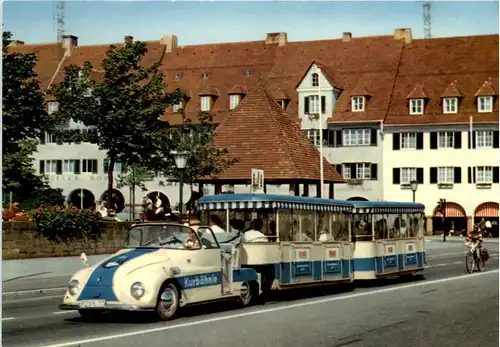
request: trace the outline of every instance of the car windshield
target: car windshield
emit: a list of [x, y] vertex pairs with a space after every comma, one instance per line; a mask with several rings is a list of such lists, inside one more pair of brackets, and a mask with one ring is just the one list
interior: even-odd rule
[[181, 225], [169, 224], [142, 224], [131, 227], [128, 232], [125, 239], [124, 246], [126, 248], [157, 248], [180, 249], [200, 249], [200, 243], [196, 233], [189, 227]]

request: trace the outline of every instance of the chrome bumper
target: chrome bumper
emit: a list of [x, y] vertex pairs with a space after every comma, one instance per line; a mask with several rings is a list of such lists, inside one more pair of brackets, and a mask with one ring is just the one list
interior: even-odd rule
[[70, 304], [66, 304], [62, 303], [59, 305], [59, 309], [64, 310], [85, 310], [85, 311], [89, 310], [108, 311], [123, 311], [146, 312], [151, 312], [155, 310], [155, 307], [143, 306], [133, 305], [129, 305], [114, 303], [107, 303], [101, 307], [80, 307], [79, 303]]

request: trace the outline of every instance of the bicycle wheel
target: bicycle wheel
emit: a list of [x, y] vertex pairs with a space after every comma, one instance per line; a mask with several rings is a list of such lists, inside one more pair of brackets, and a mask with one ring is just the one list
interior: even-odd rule
[[472, 273], [474, 270], [475, 265], [475, 261], [473, 256], [470, 252], [466, 255], [465, 259], [466, 265], [466, 270], [468, 273]]

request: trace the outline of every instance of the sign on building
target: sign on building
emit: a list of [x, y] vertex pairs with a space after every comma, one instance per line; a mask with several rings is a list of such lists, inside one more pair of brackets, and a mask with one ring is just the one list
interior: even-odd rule
[[251, 171], [251, 192], [254, 193], [264, 193], [264, 170], [262, 169], [257, 169], [253, 168]]

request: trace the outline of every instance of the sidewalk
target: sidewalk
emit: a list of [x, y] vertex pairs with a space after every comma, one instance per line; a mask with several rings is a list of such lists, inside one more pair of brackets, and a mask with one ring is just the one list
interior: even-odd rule
[[[462, 236], [447, 236], [446, 238], [446, 242], [460, 242], [465, 243], [466, 238]], [[443, 242], [443, 236], [441, 235], [434, 235], [432, 236], [427, 236], [426, 235], [425, 240], [429, 242]], [[499, 239], [497, 238], [484, 238], [483, 241], [485, 243], [499, 243]]]

